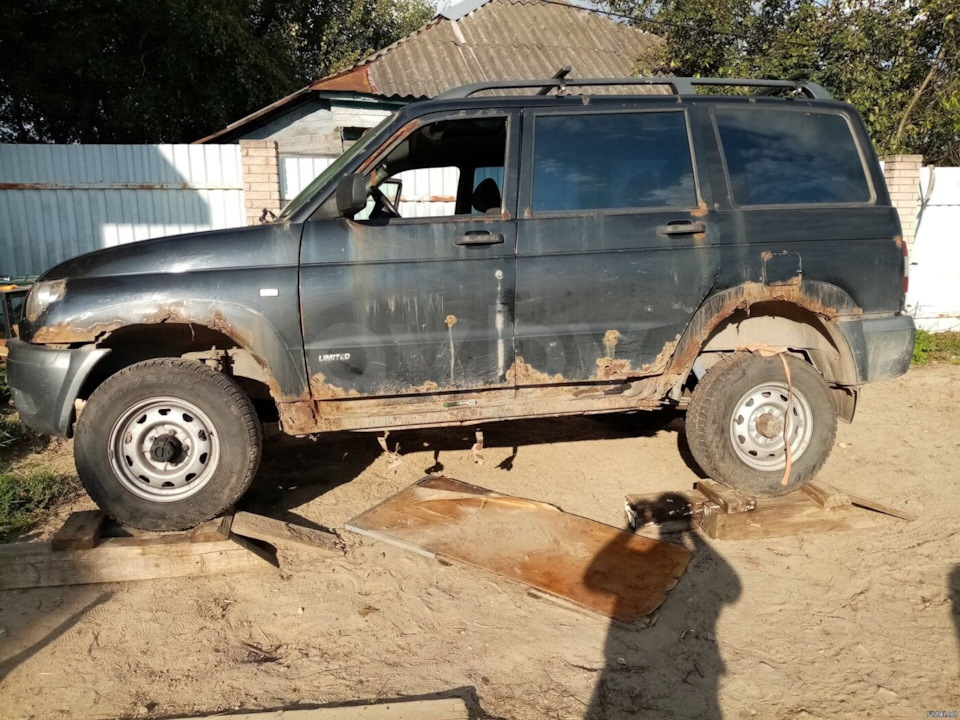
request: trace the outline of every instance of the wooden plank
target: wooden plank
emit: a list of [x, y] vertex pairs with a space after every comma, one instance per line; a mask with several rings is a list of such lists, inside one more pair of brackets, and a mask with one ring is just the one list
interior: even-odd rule
[[106, 517], [100, 510], [89, 510], [72, 513], [61, 528], [56, 532], [51, 541], [52, 551], [60, 551], [86, 549], [91, 549], [95, 547], [100, 537]]
[[247, 512], [237, 512], [234, 517], [231, 530], [233, 534], [272, 543], [293, 544], [310, 548], [332, 556], [342, 556], [344, 552], [340, 538], [335, 533], [318, 530]]
[[193, 543], [183, 540], [182, 533], [179, 543], [129, 544], [141, 538], [107, 538], [93, 549], [53, 551], [50, 543], [19, 543], [0, 546], [0, 589], [25, 588], [213, 575], [226, 573], [247, 572], [276, 567], [276, 560], [270, 553], [240, 538], [208, 543]]
[[856, 506], [887, 515], [910, 522], [915, 520], [916, 516], [908, 512], [897, 509], [867, 498], [857, 495], [848, 493], [851, 503]]
[[449, 478], [430, 476], [348, 522], [346, 529], [497, 575], [624, 623], [646, 622], [646, 617], [660, 606], [685, 570], [691, 553], [681, 545], [659, 542], [566, 512], [546, 503], [500, 494]]
[[801, 491], [813, 500], [816, 504], [825, 509], [830, 509], [852, 504], [849, 495], [825, 483], [816, 482], [810, 482], [801, 487]]
[[803, 493], [794, 493], [778, 498], [760, 498], [752, 512], [731, 514], [717, 513], [703, 517], [702, 529], [710, 538], [723, 540], [737, 540], [779, 537], [810, 533], [820, 533], [876, 527], [882, 522], [877, 515], [850, 505], [829, 509], [822, 508]]
[[753, 511], [756, 506], [756, 500], [732, 488], [709, 479], [704, 479], [697, 482], [697, 489], [709, 499], [718, 505], [727, 513], [739, 513]]
[[[465, 701], [461, 698], [444, 698], [428, 700], [402, 701], [379, 704], [364, 703], [360, 705], [306, 709], [294, 709], [263, 712], [251, 712], [227, 715], [232, 720], [468, 720], [469, 714]], [[171, 720], [199, 720], [202, 716], [171, 718]]]
[[220, 517], [214, 518], [197, 526], [187, 532], [187, 539], [191, 542], [211, 542], [229, 539], [233, 520], [233, 514], [229, 513]]

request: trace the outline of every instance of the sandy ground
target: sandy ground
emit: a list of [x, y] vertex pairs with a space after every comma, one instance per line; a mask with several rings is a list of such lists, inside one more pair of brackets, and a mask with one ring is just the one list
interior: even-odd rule
[[[914, 369], [903, 379], [865, 390], [855, 425], [841, 425], [833, 455], [821, 477], [828, 483], [911, 510], [919, 516], [912, 524], [890, 521], [873, 530], [747, 542], [692, 540], [696, 557], [650, 628], [631, 630], [530, 595], [521, 587], [458, 565], [444, 565], [390, 546], [347, 534], [348, 553], [333, 560], [302, 552], [282, 552], [279, 573], [0, 592], [0, 717], [9, 718], [163, 716], [451, 693], [465, 694], [478, 718], [750, 718], [927, 717], [927, 711], [960, 711], [960, 366]], [[371, 435], [338, 435], [315, 441], [272, 440], [258, 481], [244, 503], [251, 508], [335, 526], [433, 471], [499, 491], [553, 503], [570, 512], [620, 526], [624, 494], [688, 489], [697, 476], [686, 458], [680, 421], [658, 431], [624, 419], [578, 418], [487, 426], [484, 466], [472, 464], [468, 429], [396, 433], [404, 463], [392, 470]]]

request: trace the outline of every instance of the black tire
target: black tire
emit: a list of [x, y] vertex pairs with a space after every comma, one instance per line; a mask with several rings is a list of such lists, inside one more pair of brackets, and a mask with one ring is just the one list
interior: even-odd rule
[[[200, 363], [172, 358], [163, 358], [137, 363], [108, 378], [90, 397], [77, 422], [74, 452], [78, 473], [84, 488], [101, 509], [122, 523], [145, 530], [166, 531], [187, 529], [213, 517], [237, 501], [248, 488], [258, 468], [262, 450], [261, 427], [252, 403], [231, 378]], [[112, 448], [116, 437], [126, 437], [114, 429], [131, 416], [131, 409], [159, 398], [184, 401], [201, 411], [211, 426], [209, 434], [203, 431], [199, 436], [210, 447], [216, 447], [216, 463], [201, 472], [202, 483], [189, 490], [192, 494], [186, 497], [161, 501], [136, 495], [130, 480], [121, 479], [123, 471], [114, 467], [114, 462], [121, 462]], [[181, 444], [179, 457], [189, 457], [191, 449]], [[144, 485], [146, 493], [155, 492], [156, 485]], [[157, 413], [164, 414], [160, 400]], [[195, 421], [190, 415], [182, 415], [190, 422]]]
[[[787, 485], [782, 484], [785, 462], [778, 469], [766, 470], [751, 466], [742, 456], [749, 445], [738, 448], [734, 446], [735, 436], [740, 437], [741, 446], [745, 440], [734, 423], [743, 424], [743, 411], [734, 418], [734, 411], [744, 407], [739, 403], [756, 388], [767, 383], [786, 383], [786, 374], [780, 356], [764, 357], [750, 353], [736, 353], [724, 357], [709, 369], [694, 391], [685, 418], [687, 441], [695, 460], [710, 477], [754, 497], [774, 497], [795, 491], [814, 478], [826, 461], [833, 447], [836, 433], [836, 412], [829, 388], [820, 373], [810, 364], [792, 356], [786, 356], [789, 365], [794, 398], [790, 407], [791, 415], [797, 411], [797, 398], [804, 398], [809, 410], [809, 438], [799, 455], [792, 458], [791, 470]], [[771, 452], [769, 462], [777, 461]]]

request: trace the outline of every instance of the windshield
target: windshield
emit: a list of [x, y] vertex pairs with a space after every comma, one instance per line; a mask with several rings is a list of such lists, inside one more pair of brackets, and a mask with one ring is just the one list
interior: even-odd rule
[[284, 207], [277, 219], [286, 219], [304, 207], [322, 186], [326, 184], [329, 180], [339, 174], [353, 159], [364, 151], [379, 134], [386, 125], [393, 120], [395, 112], [385, 118], [380, 124], [368, 131], [309, 184], [292, 200]]

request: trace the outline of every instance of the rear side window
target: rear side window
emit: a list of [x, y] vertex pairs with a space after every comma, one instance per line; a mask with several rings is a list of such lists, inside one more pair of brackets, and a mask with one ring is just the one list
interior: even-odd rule
[[870, 202], [871, 192], [857, 146], [846, 118], [835, 113], [814, 113], [783, 110], [752, 110], [718, 109], [715, 115], [735, 203], [742, 205], [825, 204]]
[[614, 114], [546, 115], [535, 118], [532, 209], [536, 212], [644, 208], [689, 208], [697, 205], [692, 162], [684, 114], [680, 112], [615, 113]]

